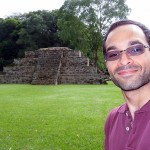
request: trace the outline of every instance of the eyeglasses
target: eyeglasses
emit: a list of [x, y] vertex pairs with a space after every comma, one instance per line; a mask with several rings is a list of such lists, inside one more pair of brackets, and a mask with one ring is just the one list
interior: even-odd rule
[[142, 44], [136, 44], [138, 45], [134, 45], [130, 47], [129, 47], [125, 50], [120, 50], [122, 51], [116, 50], [111, 50], [107, 52], [106, 53], [106, 61], [114, 61], [120, 58], [121, 57], [121, 53], [124, 52], [130, 56], [135, 56], [143, 54], [145, 52], [145, 48], [150, 48], [150, 46], [146, 46]]

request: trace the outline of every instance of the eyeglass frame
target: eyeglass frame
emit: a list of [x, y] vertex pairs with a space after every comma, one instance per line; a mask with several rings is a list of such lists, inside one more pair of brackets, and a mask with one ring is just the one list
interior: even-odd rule
[[[106, 52], [105, 56], [105, 60], [108, 61], [114, 61], [120, 59], [121, 57], [122, 52], [126, 52], [127, 55], [132, 56], [137, 56], [143, 54], [145, 52], [145, 48], [149, 48], [150, 50], [150, 46], [149, 45], [139, 44], [135, 44], [137, 45], [133, 45], [129, 47], [126, 49], [122, 50], [111, 50]], [[142, 46], [143, 48], [143, 52], [139, 54], [131, 55], [129, 52], [130, 48], [134, 47], [135, 46]], [[107, 53], [112, 52], [110, 51], [115, 51], [116, 52], [117, 51], [117, 54], [119, 51], [119, 55], [117, 59], [112, 60], [108, 60], [107, 57]]]

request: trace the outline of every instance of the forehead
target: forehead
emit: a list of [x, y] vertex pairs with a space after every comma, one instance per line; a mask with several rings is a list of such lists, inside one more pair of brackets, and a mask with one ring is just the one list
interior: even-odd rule
[[143, 33], [142, 29], [135, 25], [124, 25], [120, 26], [113, 30], [109, 33], [105, 43], [106, 49], [108, 48], [106, 47], [118, 45], [124, 45], [122, 44], [130, 45], [128, 44], [132, 41], [139, 41], [143, 43], [147, 43], [146, 40], [145, 34]]

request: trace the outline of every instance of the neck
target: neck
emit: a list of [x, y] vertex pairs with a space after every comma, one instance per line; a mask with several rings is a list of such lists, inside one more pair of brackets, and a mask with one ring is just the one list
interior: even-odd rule
[[135, 111], [139, 110], [142, 107], [150, 100], [150, 83], [147, 84], [138, 89], [130, 91], [122, 91], [123, 93], [123, 95], [125, 99], [131, 113], [133, 119], [134, 119], [134, 115]]

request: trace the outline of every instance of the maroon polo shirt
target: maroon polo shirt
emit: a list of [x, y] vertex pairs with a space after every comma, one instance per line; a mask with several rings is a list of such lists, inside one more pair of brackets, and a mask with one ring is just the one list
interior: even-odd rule
[[109, 115], [106, 122], [105, 127], [105, 150], [150, 150], [150, 101], [149, 101], [139, 110], [135, 112], [134, 120], [132, 123], [131, 115], [129, 111], [127, 104], [125, 104], [113, 110], [112, 111]]

